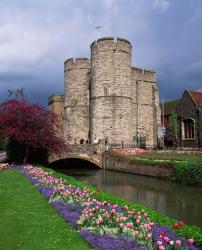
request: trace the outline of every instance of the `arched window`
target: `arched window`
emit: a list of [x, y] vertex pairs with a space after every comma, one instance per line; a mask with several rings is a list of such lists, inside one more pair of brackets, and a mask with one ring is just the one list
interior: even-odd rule
[[189, 118], [185, 120], [184, 120], [183, 124], [184, 130], [184, 139], [194, 139], [194, 120], [190, 118]]

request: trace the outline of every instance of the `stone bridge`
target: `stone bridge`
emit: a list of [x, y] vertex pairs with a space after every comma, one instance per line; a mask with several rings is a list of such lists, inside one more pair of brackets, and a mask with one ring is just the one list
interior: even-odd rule
[[60, 157], [52, 155], [49, 159], [49, 163], [52, 163], [61, 160], [71, 158], [82, 159], [90, 162], [96, 165], [101, 168], [102, 168], [102, 157], [104, 150], [105, 152], [105, 147], [103, 143], [100, 142], [99, 144], [86, 144], [72, 145], [68, 146], [68, 151], [67, 151], [60, 156]]

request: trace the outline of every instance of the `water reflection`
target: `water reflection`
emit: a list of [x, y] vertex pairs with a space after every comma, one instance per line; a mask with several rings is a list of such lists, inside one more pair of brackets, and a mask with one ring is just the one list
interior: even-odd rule
[[107, 170], [97, 170], [90, 168], [92, 169], [60, 169], [59, 171], [75, 177], [78, 180], [84, 183], [93, 185], [103, 191], [111, 193], [119, 196], [125, 199], [139, 203], [154, 209], [159, 212], [180, 220], [184, 220], [188, 224], [194, 224], [202, 227], [202, 218], [201, 214], [202, 210], [202, 187], [193, 187], [177, 184], [162, 180], [154, 178], [136, 175], [128, 173], [119, 172]]

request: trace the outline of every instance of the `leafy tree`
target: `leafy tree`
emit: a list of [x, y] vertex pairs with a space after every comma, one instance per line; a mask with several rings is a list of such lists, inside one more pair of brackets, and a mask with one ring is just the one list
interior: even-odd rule
[[177, 115], [173, 110], [169, 119], [169, 125], [168, 129], [170, 132], [172, 136], [173, 140], [173, 148], [175, 147], [177, 140], [177, 134], [179, 130], [179, 127], [177, 117]]
[[[46, 110], [42, 105], [38, 104], [32, 104], [25, 100], [23, 92], [18, 91], [16, 94], [18, 99], [11, 99], [4, 102], [0, 104], [0, 137], [3, 137], [9, 139], [9, 141], [20, 143], [25, 149], [23, 160], [24, 164], [27, 160], [31, 150], [46, 150], [50, 153], [53, 153], [58, 155], [62, 153], [65, 148], [65, 144], [63, 140], [56, 135], [55, 131], [59, 125], [58, 119], [56, 114], [51, 111]], [[21, 100], [18, 98], [21, 97]]]

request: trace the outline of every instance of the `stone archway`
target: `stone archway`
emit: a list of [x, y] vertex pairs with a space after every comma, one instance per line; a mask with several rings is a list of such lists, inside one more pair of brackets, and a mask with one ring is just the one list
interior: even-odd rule
[[57, 159], [57, 160], [50, 162], [50, 166], [54, 168], [85, 168], [89, 168], [100, 169], [101, 167], [95, 162], [89, 159], [81, 157], [69, 156], [69, 157]]

